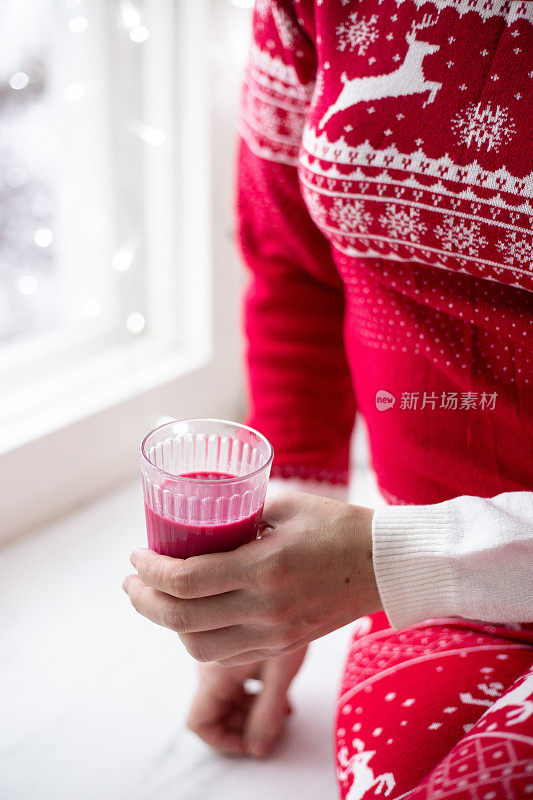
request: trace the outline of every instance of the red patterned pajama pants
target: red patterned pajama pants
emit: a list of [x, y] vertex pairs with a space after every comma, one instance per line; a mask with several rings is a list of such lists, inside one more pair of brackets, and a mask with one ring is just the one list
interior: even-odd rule
[[384, 613], [358, 619], [347, 659], [339, 696], [336, 723], [337, 776], [342, 800], [370, 800], [374, 798], [427, 800], [533, 800], [533, 626], [501, 627], [454, 619], [431, 620], [400, 631], [391, 630]]

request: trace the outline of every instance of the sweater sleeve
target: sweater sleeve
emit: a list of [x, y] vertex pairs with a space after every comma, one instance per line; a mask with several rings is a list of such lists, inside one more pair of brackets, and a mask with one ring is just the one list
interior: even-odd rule
[[378, 587], [384, 608], [393, 628], [402, 628], [430, 618], [459, 617], [497, 623], [521, 623], [533, 621], [533, 492], [510, 492], [488, 499], [464, 496], [430, 506], [389, 506], [376, 509], [373, 520], [373, 558]]
[[344, 290], [327, 241], [312, 219], [304, 201], [298, 173], [298, 155], [307, 109], [312, 101], [316, 69], [316, 54], [311, 39], [312, 20], [296, 17], [292, 1], [273, 0], [269, 3], [256, 3], [249, 61], [242, 93], [237, 162], [237, 237], [249, 275], [244, 301], [248, 404], [247, 424], [261, 430], [273, 444], [275, 455], [272, 473], [275, 477], [308, 479], [333, 484], [346, 484], [348, 477], [349, 445], [355, 414], [355, 403], [343, 342]]

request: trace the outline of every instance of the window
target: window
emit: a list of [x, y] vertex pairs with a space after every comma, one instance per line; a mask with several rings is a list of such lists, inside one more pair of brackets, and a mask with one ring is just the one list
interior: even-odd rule
[[24, 0], [3, 5], [4, 87], [1, 104], [4, 151], [1, 167], [4, 191], [1, 289], [0, 370], [4, 392], [4, 416], [20, 412], [19, 388], [32, 385], [36, 396], [40, 379], [53, 376], [56, 386], [62, 386], [59, 371], [114, 348], [125, 348], [135, 337], [139, 341], [132, 353], [152, 353], [164, 346], [184, 355], [187, 350], [184, 308], [186, 286], [180, 280], [177, 191], [183, 180], [176, 159], [180, 94], [177, 60], [178, 15], [174, 3], [150, 0], [135, 6], [129, 0], [57, 3], [53, 0]]
[[[7, 528], [21, 527], [136, 471], [136, 445], [140, 434], [162, 416], [213, 415], [238, 417], [242, 410], [238, 300], [243, 273], [231, 238], [233, 151], [241, 70], [247, 53], [251, 3], [241, 0], [6, 0], [0, 10], [0, 345], [0, 470], [9, 476], [3, 517]], [[47, 474], [49, 484], [39, 501], [42, 514], [18, 518], [24, 495], [11, 465], [23, 463], [29, 481]], [[71, 465], [82, 442], [85, 465], [74, 479]], [[104, 463], [96, 452], [104, 440], [113, 456]], [[55, 506], [48, 496], [59, 489], [64, 493]], [[112, 430], [119, 423], [120, 437]]]

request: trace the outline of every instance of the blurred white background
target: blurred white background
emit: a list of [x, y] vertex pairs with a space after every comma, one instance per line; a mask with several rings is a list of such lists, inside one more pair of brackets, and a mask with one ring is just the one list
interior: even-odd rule
[[[237, 797], [324, 800], [336, 797], [332, 752], [333, 707], [348, 632], [345, 628], [315, 643], [293, 689], [295, 710], [287, 735], [273, 757], [263, 762], [218, 757], [186, 730], [183, 723], [195, 684], [195, 666], [174, 635], [134, 613], [120, 587], [131, 549], [146, 542], [137, 457], [140, 436], [167, 417], [206, 416], [240, 419], [244, 410], [238, 297], [245, 277], [233, 240], [234, 157], [239, 89], [250, 38], [250, 0], [2, 0], [0, 7], [0, 495], [0, 630], [0, 798], [17, 800], [233, 800]], [[360, 454], [353, 501], [380, 502], [371, 476]]]
[[0, 458], [2, 505], [0, 539], [22, 533], [131, 476], [137, 468], [136, 449], [140, 434], [166, 416], [238, 416], [243, 412], [238, 301], [244, 274], [232, 241], [235, 128], [241, 76], [248, 50], [251, 10], [244, 0], [6, 0], [0, 6]]

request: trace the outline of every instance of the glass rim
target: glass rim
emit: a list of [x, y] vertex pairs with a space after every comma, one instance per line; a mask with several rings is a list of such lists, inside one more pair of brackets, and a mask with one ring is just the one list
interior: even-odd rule
[[[145, 462], [151, 468], [173, 480], [180, 480], [186, 482], [193, 482], [197, 484], [211, 484], [235, 483], [241, 481], [248, 480], [262, 471], [267, 467], [272, 464], [274, 453], [273, 447], [267, 438], [257, 430], [249, 426], [229, 420], [214, 418], [184, 418], [165, 422], [146, 433], [142, 439], [140, 444], [139, 451], [141, 463]], [[228, 424], [253, 433], [261, 440], [266, 443], [268, 450], [268, 458], [260, 467], [244, 475], [227, 478], [206, 479], [200, 478], [193, 478], [185, 476], [177, 475], [162, 469], [151, 462], [145, 452], [145, 445], [149, 437], [162, 428], [179, 423], [190, 423], [192, 422], [210, 422]]]

